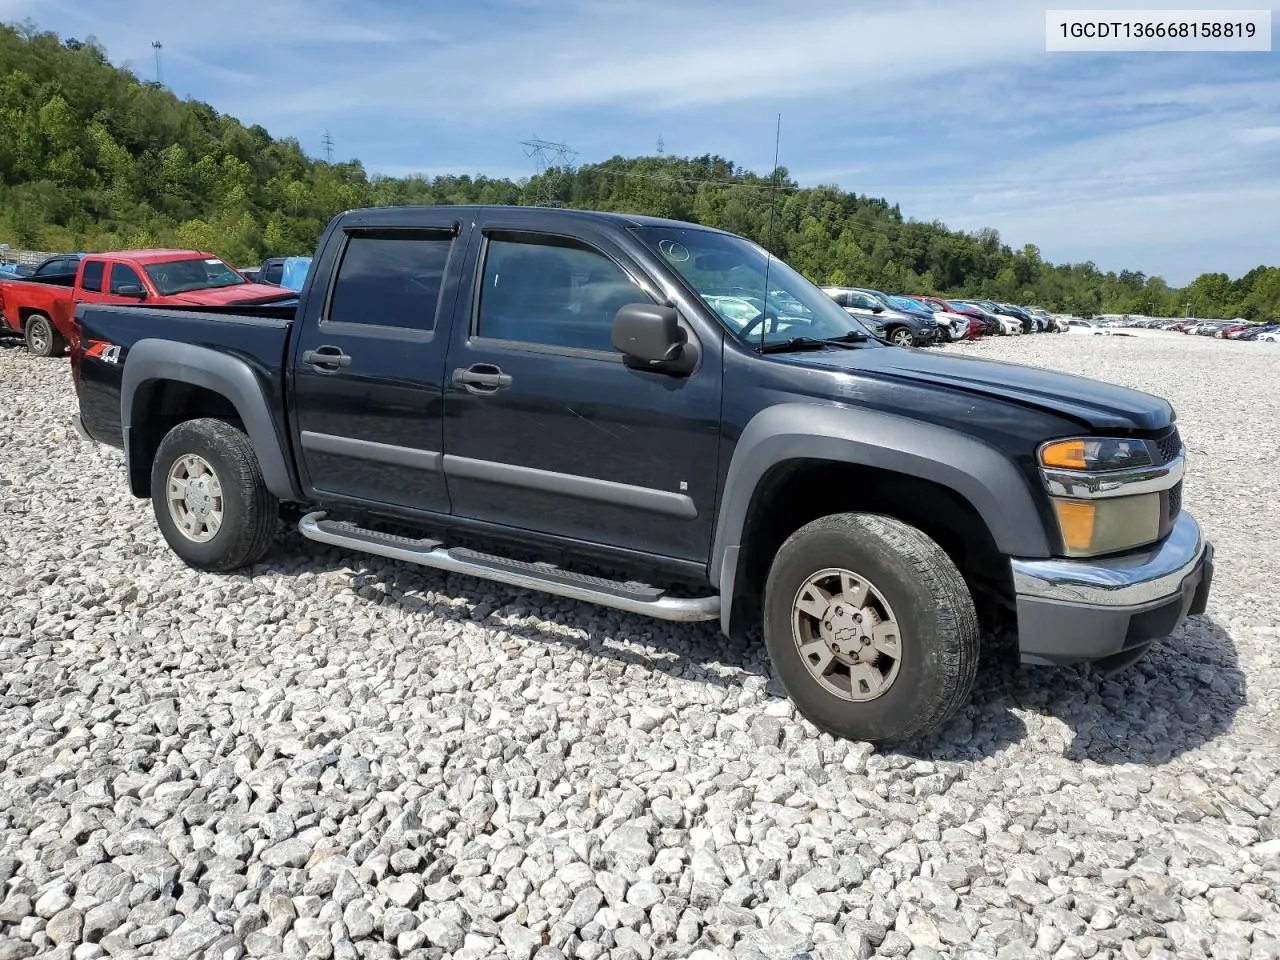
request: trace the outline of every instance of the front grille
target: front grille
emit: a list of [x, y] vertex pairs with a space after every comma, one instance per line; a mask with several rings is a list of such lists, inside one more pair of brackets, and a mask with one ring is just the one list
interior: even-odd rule
[[1165, 464], [1171, 462], [1181, 451], [1183, 445], [1177, 428], [1173, 427], [1169, 432], [1155, 441]]
[[1176, 520], [1181, 510], [1182, 496], [1182, 481], [1180, 481], [1170, 489], [1168, 496], [1167, 516], [1170, 523]]

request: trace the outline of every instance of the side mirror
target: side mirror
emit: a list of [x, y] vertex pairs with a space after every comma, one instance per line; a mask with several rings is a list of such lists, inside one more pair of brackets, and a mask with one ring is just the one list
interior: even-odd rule
[[126, 284], [118, 288], [115, 292], [119, 296], [141, 300], [146, 300], [146, 292], [140, 285], [134, 284]]
[[611, 340], [614, 347], [636, 366], [676, 373], [690, 373], [697, 364], [697, 351], [689, 341], [685, 330], [680, 326], [676, 309], [670, 306], [645, 303], [633, 303], [622, 306], [615, 315], [612, 327]]
[[880, 314], [884, 312], [884, 307], [879, 305], [875, 305], [871, 307], [872, 314]]

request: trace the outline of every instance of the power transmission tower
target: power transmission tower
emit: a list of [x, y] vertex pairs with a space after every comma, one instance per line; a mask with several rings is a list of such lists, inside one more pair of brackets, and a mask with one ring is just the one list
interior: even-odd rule
[[159, 40], [151, 42], [154, 53], [156, 81], [156, 85], [162, 85], [163, 81], [161, 63], [161, 52], [163, 45]]
[[527, 156], [534, 158], [537, 174], [541, 179], [539, 195], [539, 204], [545, 206], [554, 206], [559, 204], [554, 198], [553, 179], [547, 175], [549, 170], [554, 169], [559, 170], [561, 177], [570, 167], [570, 160], [578, 154], [566, 144], [539, 139], [535, 135], [532, 139], [521, 142]]
[[660, 133], [656, 143], [656, 151], [658, 156], [661, 157], [665, 155], [665, 143], [663, 138]]
[[334, 142], [327, 128], [322, 141], [325, 151], [326, 163], [331, 165], [333, 161], [333, 150]]

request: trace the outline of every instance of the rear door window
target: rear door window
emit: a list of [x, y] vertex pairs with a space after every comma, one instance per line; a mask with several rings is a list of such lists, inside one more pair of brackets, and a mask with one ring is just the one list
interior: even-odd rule
[[451, 231], [391, 231], [360, 233], [350, 236], [342, 256], [324, 323], [400, 328], [425, 333], [433, 332], [436, 325], [441, 290], [454, 239]]

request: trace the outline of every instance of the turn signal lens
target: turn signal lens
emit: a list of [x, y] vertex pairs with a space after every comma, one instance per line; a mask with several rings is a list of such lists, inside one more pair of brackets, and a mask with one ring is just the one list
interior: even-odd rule
[[1161, 505], [1159, 492], [1086, 501], [1052, 498], [1052, 504], [1057, 517], [1066, 557], [1095, 556], [1127, 550], [1155, 541], [1160, 535]]
[[1041, 449], [1040, 458], [1043, 465], [1049, 467], [1072, 469], [1087, 469], [1087, 463], [1085, 457], [1085, 441], [1080, 439], [1072, 439], [1049, 444]]
[[1146, 443], [1140, 440], [1113, 438], [1072, 438], [1048, 443], [1040, 448], [1039, 456], [1042, 466], [1049, 468], [1101, 471], [1150, 466], [1153, 462]]
[[1096, 515], [1096, 504], [1089, 502], [1053, 500], [1065, 546], [1069, 554], [1077, 554], [1089, 551], [1093, 544]]

